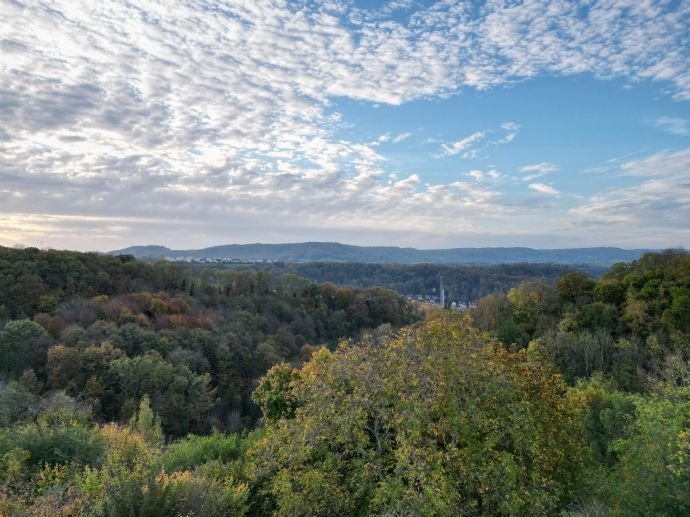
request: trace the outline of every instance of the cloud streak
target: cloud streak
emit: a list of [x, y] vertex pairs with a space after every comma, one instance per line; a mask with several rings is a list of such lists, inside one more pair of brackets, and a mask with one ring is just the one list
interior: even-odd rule
[[528, 173], [520, 179], [524, 181], [531, 181], [557, 171], [559, 170], [557, 166], [551, 163], [547, 162], [542, 162], [540, 163], [523, 166], [520, 170], [521, 173]]
[[443, 151], [443, 156], [453, 156], [468, 150], [472, 146], [482, 140], [483, 140], [486, 135], [486, 131], [478, 131], [462, 139], [450, 144], [444, 144], [441, 146]]
[[[449, 144], [442, 144], [440, 157], [453, 156], [462, 153], [462, 159], [475, 158], [487, 152], [491, 147], [511, 143], [517, 135], [520, 128], [519, 124], [512, 122], [504, 122], [500, 127], [503, 133], [503, 136], [486, 141], [488, 135], [496, 132], [492, 130], [488, 130], [478, 131], [471, 134], [462, 139]], [[482, 145], [477, 145], [483, 143]]]
[[658, 117], [654, 122], [655, 127], [669, 134], [680, 136], [686, 136], [690, 135], [690, 121], [686, 119], [678, 117], [665, 117]]
[[585, 203], [572, 209], [572, 213], [578, 224], [610, 228], [632, 239], [645, 237], [653, 241], [657, 235], [670, 236], [677, 238], [675, 245], [688, 238], [688, 222], [690, 218], [690, 148], [676, 152], [665, 151], [653, 154], [645, 158], [626, 162], [620, 165], [620, 172], [625, 175], [642, 181], [637, 184], [622, 188], [611, 188], [593, 196]]
[[557, 196], [561, 193], [553, 187], [549, 185], [541, 183], [532, 183], [528, 185], [528, 188], [537, 192], [548, 195]]

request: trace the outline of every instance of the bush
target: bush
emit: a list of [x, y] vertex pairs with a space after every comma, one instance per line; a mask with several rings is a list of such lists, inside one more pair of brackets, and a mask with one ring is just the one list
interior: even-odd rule
[[239, 516], [244, 515], [248, 512], [249, 489], [245, 483], [238, 483], [224, 465], [218, 462], [212, 462], [192, 471], [179, 471], [169, 475], [164, 473], [157, 477], [157, 482], [170, 492], [174, 503], [175, 514], [189, 516]]
[[15, 380], [4, 385], [0, 384], [0, 427], [6, 427], [17, 423], [21, 423], [28, 419], [32, 418], [37, 413], [38, 397], [32, 393]]
[[171, 473], [177, 470], [189, 469], [213, 460], [228, 462], [239, 459], [254, 439], [255, 433], [249, 438], [243, 438], [238, 434], [226, 435], [217, 433], [209, 436], [189, 435], [185, 438], [169, 445], [164, 455], [163, 464], [165, 471]]
[[34, 468], [45, 464], [52, 465], [58, 465], [72, 463], [87, 465], [95, 464], [102, 454], [103, 446], [99, 440], [95, 439], [89, 429], [80, 425], [67, 424], [55, 425], [40, 423], [33, 423], [20, 426], [14, 429], [6, 429], [0, 432], [0, 456], [19, 450], [27, 453], [23, 462], [27, 467]]

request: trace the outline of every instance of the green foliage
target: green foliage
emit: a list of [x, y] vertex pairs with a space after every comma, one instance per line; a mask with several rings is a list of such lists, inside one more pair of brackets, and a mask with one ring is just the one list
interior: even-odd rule
[[52, 340], [41, 326], [29, 320], [20, 320], [8, 322], [0, 332], [0, 374], [7, 374], [11, 376], [17, 376], [27, 368], [32, 368], [41, 372], [45, 367], [47, 350]]
[[211, 406], [212, 401], [207, 387], [209, 382], [208, 376], [194, 374], [185, 366], [174, 366], [167, 362], [156, 352], [149, 352], [145, 355], [114, 360], [110, 365], [109, 374], [109, 399], [119, 408], [120, 417], [124, 418], [133, 414], [137, 403], [145, 396], [149, 397], [155, 411], [159, 414], [163, 427], [167, 433], [178, 436], [190, 430], [203, 430], [206, 420], [206, 414]]
[[[68, 252], [42, 252], [36, 249], [12, 250], [0, 247], [0, 293], [5, 315], [24, 315], [33, 319], [10, 321], [0, 328], [0, 378], [17, 378], [26, 370], [33, 370], [38, 391], [63, 390], [69, 395], [92, 401], [96, 416], [103, 421], [130, 419], [143, 395], [148, 395], [156, 412], [160, 414], [165, 432], [176, 436], [213, 429], [238, 430], [252, 425], [260, 415], [250, 396], [255, 381], [273, 365], [283, 362], [297, 363], [308, 358], [311, 347], [335, 344], [338, 340], [384, 324], [405, 325], [421, 318], [414, 307], [396, 293], [385, 289], [338, 289], [328, 284], [319, 286], [295, 275], [274, 281], [270, 272], [205, 270], [199, 279], [176, 265], [160, 262], [149, 265], [124, 257], [106, 257]], [[16, 273], [24, 270], [43, 300], [35, 302], [18, 288]]]
[[557, 291], [561, 298], [571, 303], [580, 303], [591, 299], [596, 282], [591, 278], [581, 272], [573, 272], [563, 275], [557, 284]]
[[591, 452], [596, 461], [610, 467], [615, 465], [619, 459], [616, 450], [612, 447], [615, 441], [624, 438], [628, 432], [628, 425], [635, 419], [635, 397], [617, 390], [614, 383], [598, 374], [586, 381], [580, 381], [572, 393], [573, 397], [580, 400], [583, 408], [581, 418], [585, 428]]
[[157, 477], [158, 484], [163, 486], [174, 502], [172, 514], [190, 516], [241, 516], [247, 514], [249, 507], [249, 489], [246, 483], [236, 481], [232, 473], [228, 467], [218, 462], [210, 462], [192, 471], [178, 472], [171, 475], [163, 474]]
[[599, 302], [595, 302], [581, 307], [576, 318], [579, 330], [588, 330], [593, 331], [599, 329], [603, 329], [609, 331], [615, 330], [616, 326], [616, 307]]
[[130, 429], [140, 434], [148, 443], [155, 444], [162, 442], [163, 436], [160, 417], [153, 412], [150, 405], [150, 400], [148, 395], [144, 395], [141, 400], [138, 410], [132, 416], [129, 422]]
[[622, 281], [611, 279], [603, 279], [595, 285], [593, 292], [595, 300], [604, 303], [610, 304], [616, 306], [620, 306], [625, 302], [627, 286]]
[[[427, 322], [399, 329], [420, 319], [414, 307], [388, 289], [344, 289], [331, 284], [315, 285], [292, 274], [274, 280], [268, 271], [209, 269], [199, 276], [163, 261], [149, 266], [128, 258], [0, 248], [0, 515], [362, 515], [366, 514], [409, 515], [682, 515], [690, 513], [690, 337], [689, 328], [690, 259], [683, 252], [650, 253], [634, 263], [615, 265], [599, 282], [579, 273], [569, 273], [557, 283], [529, 280], [505, 294], [490, 295], [465, 316], [443, 311], [430, 314]], [[522, 266], [502, 266], [490, 273], [469, 268], [454, 273], [466, 292], [489, 292], [510, 286], [516, 276], [532, 274]], [[409, 269], [366, 267], [361, 274], [391, 275], [391, 283], [407, 277], [413, 289], [439, 272], [422, 266]], [[353, 265], [304, 265], [316, 275], [338, 271], [355, 278]], [[248, 434], [191, 434], [250, 428], [263, 412], [263, 427]], [[276, 264], [273, 271], [297, 271]]]
[[[278, 286], [287, 285], [287, 293], [299, 283], [295, 278], [303, 277], [317, 283], [332, 282], [339, 286], [351, 286], [360, 287], [381, 286], [405, 294], [433, 294], [439, 287], [439, 277], [443, 278], [448, 300], [469, 303], [491, 294], [502, 294], [522, 282], [542, 280], [554, 282], [573, 269], [569, 267], [555, 264], [539, 264], [517, 263], [490, 265], [406, 264], [379, 264], [341, 261], [335, 262], [276, 263], [243, 266], [270, 271], [278, 280]], [[597, 267], [583, 268], [587, 272], [598, 277], [605, 269]], [[284, 285], [281, 278], [287, 276]]]
[[543, 335], [530, 343], [530, 349], [539, 346], [541, 357], [555, 364], [568, 381], [572, 383], [579, 379], [586, 378], [596, 372], [610, 371], [616, 352], [616, 346], [612, 337], [606, 332], [600, 329], [594, 332], [586, 331], [580, 333], [555, 330], [548, 331]]
[[89, 429], [81, 425], [73, 423], [66, 423], [58, 425], [43, 423], [32, 423], [22, 425], [12, 429], [5, 429], [0, 432], [0, 458], [15, 458], [22, 457], [23, 466], [30, 470], [44, 464], [57, 465], [70, 463], [91, 464], [97, 460], [102, 450], [101, 444], [93, 440]]
[[52, 312], [62, 300], [78, 296], [89, 297], [99, 293], [109, 295], [141, 289], [151, 289], [156, 287], [159, 282], [151, 268], [129, 256], [114, 257], [95, 254], [53, 250], [41, 251], [35, 248], [13, 249], [0, 246], [0, 298], [5, 313], [12, 319], [28, 317], [40, 312]]
[[284, 363], [270, 369], [262, 379], [253, 394], [253, 399], [261, 408], [264, 418], [269, 421], [273, 421], [283, 418], [291, 418], [294, 414], [298, 403], [293, 393], [293, 388], [300, 378], [299, 373], [288, 365]]
[[[92, 436], [89, 421], [89, 411], [62, 393], [55, 393], [36, 402], [30, 409], [32, 420], [18, 421], [0, 427], [0, 476], [5, 472], [4, 482], [17, 482], [33, 475], [45, 465], [53, 466], [77, 464], [82, 465], [94, 464], [99, 458], [102, 452], [102, 442]], [[22, 390], [18, 386], [10, 385], [9, 390]]]
[[258, 432], [256, 431], [247, 437], [242, 437], [236, 434], [226, 435], [217, 433], [207, 436], [190, 435], [183, 439], [172, 443], [167, 447], [163, 460], [163, 464], [165, 471], [170, 473], [179, 470], [189, 469], [206, 463], [210, 461], [215, 460], [226, 463], [240, 459], [246, 450], [258, 438]]
[[468, 321], [444, 316], [416, 330], [408, 330], [381, 343], [362, 342], [353, 347], [342, 346], [335, 353], [320, 350], [292, 382], [291, 393], [299, 403], [293, 417], [267, 421], [266, 436], [257, 443], [252, 452], [256, 462], [255, 476], [263, 494], [272, 498], [278, 514], [350, 514], [375, 513], [398, 514], [494, 514], [549, 513], [568, 499], [575, 475], [579, 472], [580, 431], [567, 404], [563, 382], [540, 364], [527, 361], [525, 354], [510, 353], [487, 343], [485, 336], [468, 326]]
[[12, 381], [4, 385], [0, 385], [0, 428], [7, 427], [17, 423], [21, 423], [34, 417], [37, 411], [38, 397], [17, 381]]
[[677, 251], [668, 251], [661, 253], [649, 253], [631, 264], [617, 264], [597, 282], [581, 273], [574, 272], [564, 275], [554, 288], [544, 283], [524, 283], [508, 292], [507, 303], [497, 307], [495, 297], [480, 300], [474, 312], [475, 321], [508, 345], [524, 346], [528, 343], [538, 343], [543, 358], [554, 362], [571, 384], [598, 371], [612, 377], [620, 388], [634, 392], [644, 391], [648, 378], [659, 378], [661, 365], [670, 354], [679, 354], [684, 360], [690, 356], [690, 254]]
[[100, 513], [108, 517], [131, 516], [164, 517], [175, 515], [176, 500], [172, 485], [157, 482], [156, 477], [150, 473], [144, 473], [119, 477], [107, 490], [107, 497]]
[[[512, 319], [519, 327], [523, 335], [528, 337], [540, 333], [553, 326], [557, 309], [557, 296], [554, 288], [545, 282], [525, 282], [510, 290], [507, 296], [511, 306]], [[527, 342], [520, 342], [524, 346]]]
[[671, 289], [671, 305], [664, 311], [663, 316], [664, 321], [668, 323], [671, 328], [690, 335], [690, 288], [684, 288], [676, 287]]
[[690, 511], [690, 418], [690, 391], [686, 388], [668, 387], [666, 394], [647, 398], [635, 397], [635, 419], [628, 429], [628, 435], [613, 442], [610, 449], [618, 456], [618, 464], [611, 474], [610, 487], [603, 495], [609, 501], [614, 513], [621, 515], [687, 515]]

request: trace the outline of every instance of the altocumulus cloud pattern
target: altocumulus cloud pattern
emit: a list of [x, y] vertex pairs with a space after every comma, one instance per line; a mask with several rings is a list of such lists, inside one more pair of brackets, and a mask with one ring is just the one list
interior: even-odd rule
[[[690, 217], [690, 149], [659, 149], [610, 165], [610, 173], [631, 179], [625, 188], [604, 189], [557, 208], [550, 201], [564, 198], [560, 188], [547, 181], [560, 167], [552, 163], [517, 164], [514, 175], [488, 167], [442, 181], [427, 179], [422, 165], [417, 173], [400, 174], [383, 148], [413, 142], [414, 135], [397, 131], [374, 140], [341, 131], [350, 124], [346, 111], [338, 109], [338, 98], [375, 107], [439, 101], [466, 91], [486, 91], [547, 76], [591, 75], [598, 80], [648, 81], [659, 85], [660, 94], [682, 105], [690, 100], [688, 3], [627, 1], [422, 2], [392, 1], [370, 10], [348, 1], [121, 2], [0, 0], [0, 240], [12, 242], [45, 240], [80, 247], [111, 248], [134, 239], [164, 239], [183, 230], [198, 244], [250, 238], [260, 232], [270, 241], [314, 235], [359, 236], [381, 241], [405, 234], [416, 243], [483, 233], [568, 232], [571, 225], [607, 224], [614, 228], [645, 220], [646, 235], [662, 222], [670, 239], [683, 233]], [[507, 121], [437, 144], [427, 160], [468, 159], [514, 143], [521, 121]], [[520, 188], [540, 198], [541, 202], [507, 202], [511, 191]], [[687, 128], [685, 120], [668, 118], [657, 125], [682, 135]]]

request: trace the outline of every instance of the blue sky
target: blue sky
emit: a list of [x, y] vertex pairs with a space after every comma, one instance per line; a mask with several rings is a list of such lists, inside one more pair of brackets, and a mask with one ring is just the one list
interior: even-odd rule
[[435, 247], [488, 246], [576, 247], [583, 246], [664, 247], [690, 243], [690, 3], [686, 1], [486, 1], [280, 1], [98, 2], [56, 1], [48, 8], [37, 2], [0, 0], [0, 243], [106, 250], [133, 244], [155, 243], [183, 249], [232, 242], [340, 241], [354, 244]]
[[[643, 156], [651, 151], [662, 149], [680, 150], [690, 145], [690, 102], [679, 102], [661, 93], [657, 83], [632, 83], [622, 80], [600, 81], [588, 74], [574, 77], [547, 77], [484, 91], [466, 91], [445, 99], [420, 100], [397, 106], [376, 104], [339, 99], [333, 101], [333, 109], [342, 112], [351, 125], [336, 133], [341, 138], [362, 138], [373, 140], [386, 133], [393, 136], [410, 134], [398, 144], [391, 141], [381, 143], [381, 151], [386, 153], [392, 167], [404, 173], [425, 172], [430, 181], [449, 181], [460, 178], [470, 169], [498, 168], [503, 171], [517, 173], [522, 166], [545, 161], [559, 165], [560, 170], [548, 178], [559, 183], [566, 193], [591, 194], [613, 179], [587, 173], [614, 159], [626, 156]], [[447, 156], [439, 158], [441, 144], [454, 142], [480, 131], [494, 132], [476, 146], [483, 149], [476, 157]], [[499, 145], [483, 148], [487, 142], [502, 137], [501, 124], [511, 121], [520, 126], [511, 145]], [[679, 119], [681, 128], [674, 134], [665, 119]], [[626, 178], [615, 178], [625, 184]]]

